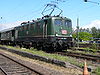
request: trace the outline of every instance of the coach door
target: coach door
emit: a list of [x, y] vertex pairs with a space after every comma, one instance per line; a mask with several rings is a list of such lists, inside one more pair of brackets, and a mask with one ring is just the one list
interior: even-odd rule
[[44, 20], [43, 29], [43, 38], [47, 38], [47, 20]]
[[15, 39], [19, 38], [18, 37], [18, 30], [15, 30]]
[[15, 37], [15, 30], [10, 31], [12, 32], [12, 41], [14, 41]]

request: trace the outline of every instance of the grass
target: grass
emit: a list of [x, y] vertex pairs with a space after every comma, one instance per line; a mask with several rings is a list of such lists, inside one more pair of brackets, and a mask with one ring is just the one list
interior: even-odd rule
[[98, 55], [100, 54], [100, 53], [96, 52], [99, 50], [88, 48], [84, 48], [80, 47], [79, 49], [83, 49], [85, 51], [81, 51], [77, 50], [78, 49], [71, 51], [73, 50], [69, 50], [69, 51], [81, 53], [85, 54]]
[[81, 67], [85, 64], [83, 63], [78, 61], [74, 58], [65, 56], [62, 56], [57, 54], [53, 54], [45, 53], [45, 52], [40, 50], [39, 52], [37, 49], [31, 48], [30, 50], [28, 49], [23, 48], [25, 49], [23, 49], [15, 47], [10, 46], [6, 46], [2, 45], [5, 47], [6, 47], [19, 50], [31, 53], [37, 55], [47, 57], [53, 59], [60, 60], [61, 61], [68, 62], [77, 66]]
[[98, 69], [97, 67], [95, 71], [92, 72], [95, 73], [96, 75], [100, 75], [100, 67], [98, 67]]
[[96, 49], [86, 48], [81, 48], [79, 49], [83, 49], [87, 52], [91, 52], [94, 53], [98, 51]]
[[[58, 60], [71, 63], [72, 64], [82, 68], [84, 65], [84, 61], [79, 61], [76, 59], [71, 57], [63, 56], [57, 54], [53, 54], [45, 53], [45, 52], [41, 50], [37, 51], [39, 50], [33, 48], [29, 49], [24, 49], [26, 48], [22, 49], [18, 47], [6, 46], [2, 45], [5, 47], [6, 47], [19, 50], [31, 53], [37, 55], [47, 57], [49, 58]], [[100, 67], [99, 67], [93, 72], [97, 75], [100, 75]], [[94, 64], [88, 63], [88, 65], [92, 65]]]

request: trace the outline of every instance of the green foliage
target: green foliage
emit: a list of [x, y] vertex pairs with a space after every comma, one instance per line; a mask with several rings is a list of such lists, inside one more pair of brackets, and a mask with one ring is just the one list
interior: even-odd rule
[[86, 32], [79, 32], [79, 39], [81, 39], [85, 41], [91, 40], [92, 35], [90, 33]]
[[73, 32], [72, 36], [76, 41], [77, 36], [75, 32], [74, 34]]
[[100, 29], [98, 29], [97, 34], [97, 38], [100, 38]]
[[100, 75], [100, 67], [98, 67], [95, 71], [96, 75]]
[[93, 49], [97, 49], [97, 47], [96, 43], [93, 43], [91, 47]]
[[[80, 28], [79, 31], [79, 40], [82, 40], [87, 41], [92, 39], [90, 38], [100, 38], [100, 29], [95, 28], [97, 27], [92, 27], [91, 29], [87, 28], [87, 29], [84, 28]], [[76, 39], [78, 34], [76, 29], [76, 33], [74, 30], [74, 33], [72, 35], [74, 39]]]
[[55, 59], [63, 61], [68, 62], [70, 63], [78, 66], [81, 67], [85, 64], [81, 63], [74, 58], [69, 57], [65, 56], [63, 56], [56, 54], [52, 54], [46, 53], [43, 51], [38, 51], [37, 49], [31, 48], [30, 50], [28, 49], [24, 49], [26, 48], [20, 49], [19, 47], [5, 46], [3, 47], [6, 47], [14, 49], [23, 51], [31, 53], [36, 55], [43, 56], [49, 58]]
[[96, 27], [92, 27], [91, 30], [93, 37], [96, 38], [97, 36], [97, 31]]
[[[91, 40], [92, 36], [93, 35], [87, 32], [79, 32], [79, 40], [87, 41]], [[77, 38], [77, 34], [75, 33], [72, 35], [75, 40]]]
[[95, 28], [97, 27], [93, 27], [91, 28], [92, 36], [95, 38], [100, 38], [100, 29]]
[[94, 53], [98, 51], [95, 49], [87, 48], [83, 49], [89, 52], [93, 52]]

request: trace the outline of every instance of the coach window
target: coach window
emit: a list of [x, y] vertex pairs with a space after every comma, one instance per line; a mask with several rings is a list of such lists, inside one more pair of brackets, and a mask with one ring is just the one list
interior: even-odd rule
[[12, 36], [13, 38], [15, 34], [15, 30], [12, 30]]
[[20, 27], [19, 30], [22, 31], [22, 27]]
[[34, 23], [30, 24], [31, 28], [35, 27], [34, 26]]
[[31, 24], [29, 24], [29, 31], [31, 27]]
[[7, 32], [7, 35], [9, 39], [9, 32]]
[[41, 22], [37, 22], [37, 25], [40, 30], [41, 24]]
[[24, 24], [24, 30], [28, 29], [27, 28], [26, 24], [25, 26]]

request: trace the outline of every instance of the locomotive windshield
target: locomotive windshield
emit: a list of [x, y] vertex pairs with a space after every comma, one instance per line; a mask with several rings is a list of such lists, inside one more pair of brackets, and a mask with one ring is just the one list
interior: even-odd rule
[[67, 27], [72, 27], [72, 25], [71, 21], [67, 20], [64, 22], [64, 25]]
[[70, 20], [65, 20], [59, 19], [55, 19], [54, 24], [54, 25], [58, 26], [62, 26], [63, 25], [67, 27], [71, 27], [72, 25]]
[[54, 24], [58, 26], [59, 26], [63, 25], [63, 21], [60, 19], [55, 19]]

